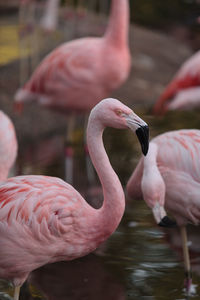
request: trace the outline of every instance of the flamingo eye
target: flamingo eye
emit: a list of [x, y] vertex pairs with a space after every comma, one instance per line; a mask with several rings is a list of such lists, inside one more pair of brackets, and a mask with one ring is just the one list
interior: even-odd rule
[[117, 115], [120, 116], [122, 115], [122, 111], [119, 109], [117, 109], [116, 112]]

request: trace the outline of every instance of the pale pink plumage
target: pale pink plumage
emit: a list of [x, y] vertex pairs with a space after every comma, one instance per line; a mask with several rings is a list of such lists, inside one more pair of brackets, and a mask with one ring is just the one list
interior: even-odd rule
[[156, 103], [154, 107], [154, 112], [157, 114], [164, 114], [168, 110], [190, 110], [197, 107], [200, 107], [200, 51], [198, 51], [183, 64], [177, 73], [172, 80], [167, 86]]
[[116, 89], [127, 79], [130, 68], [130, 54], [128, 46], [129, 5], [127, 0], [112, 0], [112, 6], [110, 20], [106, 31], [103, 37], [99, 38], [87, 37], [65, 43], [50, 53], [40, 64], [36, 69], [29, 81], [15, 94], [15, 102], [20, 103], [33, 100], [44, 106], [51, 108], [56, 108], [62, 111], [80, 111], [87, 112], [97, 103], [103, 98], [107, 97], [112, 91]]
[[127, 78], [130, 70], [130, 54], [128, 46], [129, 7], [128, 0], [112, 0], [111, 14], [108, 26], [104, 36], [100, 38], [94, 37], [86, 37], [65, 43], [54, 50], [41, 62], [34, 72], [30, 79], [22, 88], [18, 90], [15, 96], [15, 103], [18, 109], [21, 109], [23, 102], [33, 101], [42, 106], [58, 110], [65, 113], [69, 113], [71, 118], [68, 124], [67, 142], [70, 146], [67, 145], [65, 153], [66, 164], [65, 171], [65, 178], [69, 183], [73, 183], [73, 153], [71, 145], [73, 142], [72, 134], [74, 127], [73, 122], [74, 113], [86, 113], [91, 110], [94, 105], [98, 103], [101, 99], [109, 96], [113, 90], [117, 89]]
[[17, 148], [18, 148], [15, 130], [12, 122], [6, 114], [1, 111], [0, 112], [0, 181], [5, 180], [7, 177], [9, 172], [15, 161], [17, 153]]
[[[123, 215], [125, 203], [123, 189], [117, 176], [111, 166], [103, 145], [102, 136], [104, 127], [109, 126], [121, 129], [130, 127], [134, 132], [138, 129], [142, 130], [147, 128], [146, 123], [142, 120], [129, 108], [117, 100], [113, 99], [105, 99], [98, 104], [91, 112], [87, 132], [87, 138], [89, 151], [103, 187], [104, 199], [102, 207], [97, 210], [91, 207], [73, 187], [60, 179], [52, 177], [38, 176], [24, 176], [14, 177], [7, 180], [0, 184], [0, 276], [12, 280], [15, 286], [20, 286], [26, 279], [29, 273], [36, 268], [47, 263], [63, 260], [71, 260], [75, 258], [83, 256], [94, 250], [101, 243], [111, 235], [118, 225]], [[148, 142], [148, 137], [144, 133], [144, 142]], [[15, 299], [18, 299], [18, 292], [16, 292]], [[144, 152], [148, 149], [147, 143]]]
[[147, 204], [152, 210], [156, 221], [159, 225], [167, 227], [175, 225], [166, 215], [165, 209], [171, 213], [180, 227], [182, 241], [184, 261], [186, 274], [185, 285], [186, 291], [190, 293], [192, 286], [191, 271], [188, 247], [186, 230], [185, 226], [189, 223], [196, 225], [200, 225], [200, 165], [199, 161], [200, 153], [200, 130], [181, 130], [177, 131], [172, 131], [158, 136], [151, 141], [148, 154], [144, 159], [142, 158], [132, 175], [127, 185], [127, 191], [130, 197], [143, 197]]
[[144, 196], [144, 199], [148, 205], [152, 209], [158, 204], [171, 212], [179, 225], [184, 225], [189, 222], [198, 225], [200, 222], [200, 201], [199, 197], [200, 189], [200, 134], [200, 130], [178, 130], [164, 133], [151, 140], [148, 154], [145, 158], [141, 158], [139, 163], [128, 182], [127, 187], [128, 195], [132, 197], [140, 197]]

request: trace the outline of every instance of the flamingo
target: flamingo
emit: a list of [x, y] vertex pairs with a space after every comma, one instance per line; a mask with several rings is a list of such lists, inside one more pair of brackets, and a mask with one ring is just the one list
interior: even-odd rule
[[46, 8], [44, 14], [41, 19], [40, 24], [43, 30], [48, 31], [46, 32], [51, 32], [55, 30], [57, 26], [58, 22], [58, 14], [59, 4], [60, 0], [48, 0], [46, 4]]
[[12, 281], [15, 287], [14, 300], [18, 300], [21, 286], [31, 271], [45, 264], [62, 260], [72, 260], [79, 257], [84, 256], [94, 250], [114, 232], [123, 216], [125, 204], [124, 193], [120, 181], [111, 166], [103, 145], [102, 136], [104, 128], [108, 126], [120, 129], [130, 128], [134, 133], [135, 131], [141, 143], [143, 155], [146, 155], [148, 148], [148, 125], [141, 119], [129, 108], [116, 99], [109, 98], [103, 100], [96, 105], [91, 112], [88, 123], [87, 134], [88, 149], [100, 180], [103, 188], [104, 200], [102, 207], [99, 209], [92, 208], [73, 187], [61, 179], [54, 177], [36, 175], [18, 176], [10, 178], [0, 184], [0, 277], [7, 279]]
[[[111, 13], [105, 34], [101, 37], [86, 37], [67, 42], [54, 49], [39, 65], [36, 69], [28, 82], [21, 88], [17, 92], [15, 96], [15, 102], [19, 107], [24, 102], [28, 102], [33, 101], [42, 106], [68, 113], [69, 119], [67, 137], [68, 146], [66, 150], [66, 157], [67, 165], [72, 165], [72, 159], [73, 153], [71, 145], [72, 133], [74, 126], [74, 116], [78, 113], [86, 113], [90, 111], [94, 105], [98, 103], [100, 100], [109, 96], [111, 92], [120, 87], [128, 77], [130, 69], [130, 53], [128, 43], [129, 9], [129, 0], [112, 0]], [[71, 167], [66, 173], [66, 180], [71, 183], [73, 176]]]
[[200, 107], [200, 50], [192, 56], [187, 60], [184, 63], [175, 75], [171, 82], [167, 86], [156, 103], [153, 110], [155, 114], [163, 114], [169, 110], [190, 110], [195, 108]]
[[185, 268], [187, 274], [185, 284], [188, 291], [191, 285], [191, 275], [189, 255], [187, 244], [186, 226], [188, 222], [196, 225], [200, 225], [200, 202], [199, 198], [200, 184], [200, 165], [199, 161], [200, 151], [200, 130], [178, 130], [164, 133], [152, 139], [150, 143], [148, 155], [140, 160], [135, 170], [129, 180], [127, 186], [127, 192], [130, 197], [143, 197], [148, 206], [152, 209], [153, 214], [157, 223], [162, 226], [174, 226], [175, 223], [167, 218], [165, 208], [173, 215], [177, 223], [180, 228], [182, 240]]
[[1, 181], [5, 180], [8, 176], [9, 172], [13, 165], [15, 161], [17, 153], [17, 148], [18, 148], [15, 130], [12, 122], [8, 116], [2, 111], [0, 109], [0, 181]]

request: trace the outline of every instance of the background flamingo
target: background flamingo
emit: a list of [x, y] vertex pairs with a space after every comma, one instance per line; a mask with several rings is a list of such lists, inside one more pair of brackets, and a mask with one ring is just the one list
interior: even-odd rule
[[[36, 69], [29, 81], [16, 93], [15, 100], [18, 105], [24, 102], [34, 101], [43, 106], [63, 112], [70, 113], [67, 137], [69, 145], [66, 151], [67, 158], [66, 158], [68, 165], [72, 160], [73, 152], [71, 148], [72, 133], [74, 126], [74, 114], [79, 112], [86, 113], [97, 103], [102, 99], [110, 95], [112, 91], [118, 88], [127, 79], [130, 69], [130, 54], [128, 44], [129, 4], [129, 0], [112, 0], [111, 13], [108, 26], [104, 36], [100, 38], [94, 37], [87, 37], [68, 42], [60, 46], [50, 53], [40, 64]], [[71, 168], [65, 172], [70, 175], [65, 179], [70, 183], [73, 177]]]
[[154, 112], [157, 114], [162, 114], [169, 110], [189, 110], [200, 106], [200, 51], [197, 52], [185, 62], [161, 95], [154, 107]]
[[60, 0], [48, 0], [46, 3], [46, 8], [43, 16], [40, 22], [40, 26], [46, 31], [53, 31], [57, 28], [58, 22], [59, 4]]
[[148, 149], [148, 128], [146, 123], [141, 119], [129, 108], [116, 99], [106, 99], [97, 104], [90, 114], [87, 132], [87, 139], [89, 151], [103, 187], [104, 198], [104, 202], [101, 208], [97, 210], [91, 207], [73, 187], [60, 179], [54, 177], [38, 176], [20, 176], [11, 178], [3, 182], [0, 186], [0, 237], [0, 277], [10, 279], [15, 286], [15, 292], [14, 299], [18, 300], [20, 287], [26, 279], [29, 273], [40, 266], [48, 263], [63, 260], [71, 260], [85, 255], [94, 250], [101, 243], [109, 237], [118, 225], [122, 217], [124, 210], [125, 202], [123, 189], [117, 176], [111, 166], [104, 148], [102, 138], [103, 131], [106, 126], [122, 129], [129, 128], [136, 133], [141, 143], [143, 152], [146, 156]]
[[187, 244], [187, 239], [185, 226], [188, 222], [198, 226], [200, 222], [200, 202], [199, 198], [200, 184], [200, 165], [199, 161], [200, 153], [200, 130], [180, 130], [165, 133], [158, 136], [151, 141], [148, 155], [143, 159], [142, 157], [136, 168], [128, 182], [127, 187], [128, 195], [132, 197], [143, 197], [147, 204], [152, 209], [156, 222], [162, 226], [174, 225], [167, 222], [165, 208], [174, 216], [178, 225], [180, 226], [183, 246], [185, 265], [187, 276], [186, 288], [189, 290], [191, 282], [190, 275], [190, 265]]
[[1, 181], [5, 180], [8, 176], [10, 169], [12, 168], [16, 158], [17, 154], [17, 147], [18, 149], [15, 130], [12, 122], [10, 119], [4, 112], [0, 111], [0, 181]]

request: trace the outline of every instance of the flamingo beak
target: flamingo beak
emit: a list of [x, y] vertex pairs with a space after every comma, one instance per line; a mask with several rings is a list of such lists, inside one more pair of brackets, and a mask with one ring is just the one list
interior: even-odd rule
[[175, 227], [177, 225], [175, 221], [170, 219], [167, 215], [165, 210], [163, 206], [162, 207], [159, 203], [155, 203], [157, 204], [153, 207], [152, 211], [157, 224], [162, 227], [169, 228]]
[[136, 130], [136, 134], [141, 145], [142, 152], [146, 157], [147, 151], [148, 153], [149, 143], [149, 129], [148, 125], [141, 126], [140, 124], [140, 127]]
[[145, 156], [147, 154], [149, 146], [149, 128], [147, 124], [147, 123], [134, 113], [126, 115], [124, 115], [127, 123], [127, 126], [134, 132], [135, 132], [141, 145], [142, 152]]

